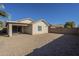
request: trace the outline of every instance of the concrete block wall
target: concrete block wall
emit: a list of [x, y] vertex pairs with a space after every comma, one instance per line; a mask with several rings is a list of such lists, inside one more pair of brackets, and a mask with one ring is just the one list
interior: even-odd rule
[[49, 33], [55, 33], [68, 34], [79, 34], [79, 29], [77, 28], [70, 29], [66, 28], [50, 28], [49, 26]]

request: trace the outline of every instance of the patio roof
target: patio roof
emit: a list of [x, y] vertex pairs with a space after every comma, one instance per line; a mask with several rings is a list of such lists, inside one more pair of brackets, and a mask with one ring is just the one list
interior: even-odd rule
[[32, 24], [30, 24], [18, 22], [7, 22], [7, 24], [12, 24], [14, 26], [27, 26]]

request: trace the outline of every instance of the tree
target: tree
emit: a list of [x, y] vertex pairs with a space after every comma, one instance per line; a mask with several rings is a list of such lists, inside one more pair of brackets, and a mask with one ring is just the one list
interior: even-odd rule
[[0, 22], [0, 30], [2, 30], [3, 26], [3, 22], [1, 20]]
[[9, 19], [11, 19], [11, 15], [3, 9], [5, 9], [5, 6], [2, 4], [0, 4], [0, 17], [5, 17]]
[[75, 22], [73, 21], [69, 21], [71, 22], [66, 22], [64, 26], [64, 28], [75, 28]]
[[[2, 4], [0, 4], [0, 16], [1, 18], [5, 18], [10, 19], [11, 18], [9, 13], [4, 10], [5, 6]], [[5, 22], [1, 22], [4, 20], [0, 21], [0, 31], [3, 27], [3, 24], [5, 24]]]
[[0, 10], [0, 16], [3, 17], [8, 17], [8, 16], [7, 12]]
[[7, 11], [6, 13], [3, 9], [5, 8], [3, 4], [0, 4], [0, 17], [7, 17], [8, 16]]

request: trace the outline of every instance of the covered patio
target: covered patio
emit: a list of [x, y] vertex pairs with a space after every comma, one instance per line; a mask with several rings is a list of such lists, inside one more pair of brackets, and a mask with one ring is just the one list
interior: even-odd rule
[[25, 23], [13, 22], [7, 22], [7, 28], [8, 36], [11, 37], [12, 37], [13, 32], [14, 33], [19, 33], [17, 32], [22, 33], [23, 33], [23, 27], [25, 27], [29, 25], [30, 24]]

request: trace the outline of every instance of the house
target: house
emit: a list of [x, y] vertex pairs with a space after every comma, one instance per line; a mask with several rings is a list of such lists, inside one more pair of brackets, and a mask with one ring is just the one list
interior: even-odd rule
[[48, 25], [49, 25], [44, 19], [36, 20], [38, 21], [33, 21], [33, 20], [29, 18], [26, 18], [22, 19], [18, 21], [7, 21], [6, 24], [8, 35], [11, 37], [13, 33], [19, 33], [17, 32], [24, 33], [34, 35], [46, 33], [48, 33]]
[[64, 24], [52, 24], [48, 27], [53, 28], [64, 28]]

